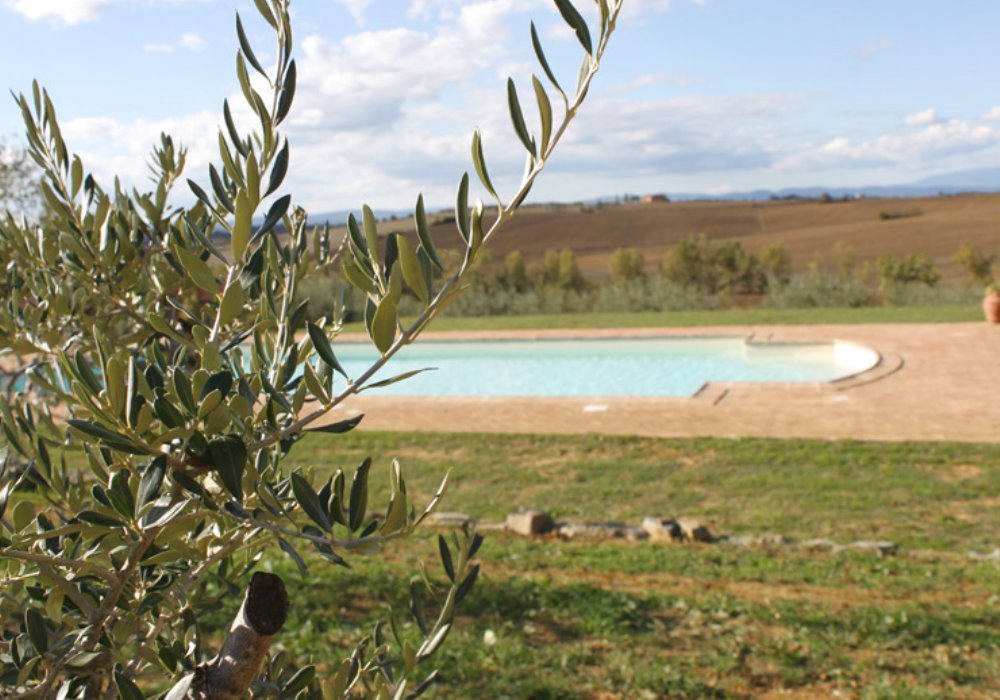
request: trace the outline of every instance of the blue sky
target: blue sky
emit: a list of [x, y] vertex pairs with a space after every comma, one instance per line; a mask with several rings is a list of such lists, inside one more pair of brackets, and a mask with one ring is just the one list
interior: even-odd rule
[[[898, 184], [948, 172], [1000, 165], [1000, 3], [981, 0], [625, 0], [624, 16], [586, 106], [531, 199], [568, 201], [627, 192], [715, 192], [764, 188]], [[292, 3], [300, 79], [296, 105], [288, 130], [293, 152], [287, 188], [311, 211], [358, 207], [363, 201], [382, 208], [410, 207], [421, 190], [432, 204], [447, 205], [467, 162], [472, 128], [483, 129], [487, 159], [502, 191], [511, 192], [521, 171], [521, 157], [506, 120], [505, 77], [512, 74], [527, 97], [532, 63], [527, 23], [534, 18], [563, 83], [572, 82], [580, 50], [549, 0], [297, 0]], [[27, 92], [34, 77], [50, 90], [70, 145], [102, 180], [119, 173], [128, 183], [143, 184], [147, 153], [162, 129], [190, 147], [188, 176], [203, 182], [213, 153], [223, 98], [236, 96], [234, 14], [240, 11], [262, 59], [270, 56], [271, 39], [249, 0], [0, 0], [0, 62], [5, 89]], [[0, 111], [0, 135], [20, 135], [19, 113], [11, 100]], [[591, 0], [576, 0], [581, 10], [589, 10]]]

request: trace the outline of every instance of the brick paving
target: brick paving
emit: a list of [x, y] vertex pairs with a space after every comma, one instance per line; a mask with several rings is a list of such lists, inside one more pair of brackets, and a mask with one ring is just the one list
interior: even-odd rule
[[485, 398], [358, 396], [331, 412], [332, 421], [362, 412], [367, 415], [360, 428], [370, 430], [638, 435], [664, 437], [712, 436], [882, 440], [946, 440], [1000, 443], [1000, 373], [992, 364], [1000, 359], [1000, 327], [982, 323], [926, 324], [767, 326], [555, 331], [520, 331], [477, 333], [428, 333], [423, 337], [441, 339], [733, 335], [776, 341], [852, 341], [876, 350], [883, 357], [878, 367], [845, 382], [801, 384], [711, 383], [692, 398], [605, 397]]

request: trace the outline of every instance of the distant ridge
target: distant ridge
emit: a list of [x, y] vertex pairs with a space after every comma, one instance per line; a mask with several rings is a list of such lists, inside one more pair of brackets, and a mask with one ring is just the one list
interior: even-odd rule
[[880, 186], [842, 187], [825, 187], [815, 186], [774, 190], [764, 189], [717, 194], [699, 193], [667, 193], [671, 199], [682, 201], [699, 200], [728, 200], [755, 201], [798, 197], [808, 199], [817, 198], [825, 194], [838, 199], [860, 196], [872, 198], [895, 197], [919, 197], [976, 193], [1000, 193], [1000, 167], [953, 172], [929, 177], [907, 184]]

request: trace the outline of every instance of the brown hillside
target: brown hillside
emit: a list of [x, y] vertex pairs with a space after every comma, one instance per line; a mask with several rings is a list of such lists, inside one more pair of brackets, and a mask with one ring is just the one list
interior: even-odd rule
[[[645, 254], [649, 271], [656, 269], [666, 252], [679, 240], [690, 234], [704, 233], [714, 240], [738, 238], [749, 251], [756, 251], [773, 242], [782, 242], [791, 252], [796, 270], [804, 270], [813, 259], [826, 267], [833, 265], [831, 253], [837, 243], [852, 247], [859, 263], [886, 254], [926, 253], [934, 257], [945, 276], [956, 274], [950, 259], [960, 244], [966, 241], [986, 252], [1000, 252], [1000, 194], [948, 196], [910, 199], [864, 199], [845, 201], [692, 202], [591, 206], [572, 205], [528, 207], [518, 212], [501, 236], [492, 243], [492, 266], [498, 266], [510, 251], [522, 250], [529, 265], [539, 263], [546, 250], [573, 248], [584, 272], [595, 278], [606, 275], [609, 255], [618, 247], [634, 246]], [[459, 239], [451, 222], [433, 225], [435, 239], [444, 248], [456, 245]], [[406, 230], [410, 222], [402, 220], [380, 223], [381, 233]], [[431, 221], [451, 219], [445, 212], [430, 215]], [[895, 218], [881, 219], [883, 213]]]

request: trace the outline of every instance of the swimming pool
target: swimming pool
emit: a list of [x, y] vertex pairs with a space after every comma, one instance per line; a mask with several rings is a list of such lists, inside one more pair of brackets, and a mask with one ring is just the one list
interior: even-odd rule
[[[716, 337], [684, 337], [461, 341], [423, 340], [402, 350], [375, 379], [383, 379], [413, 370], [436, 368], [390, 386], [370, 390], [371, 395], [475, 397], [479, 396], [691, 396], [707, 382], [828, 382], [867, 370], [879, 360], [876, 352], [851, 343], [752, 343], [742, 336]], [[377, 356], [369, 343], [340, 342], [335, 347], [339, 359], [351, 377], [360, 374]]]

